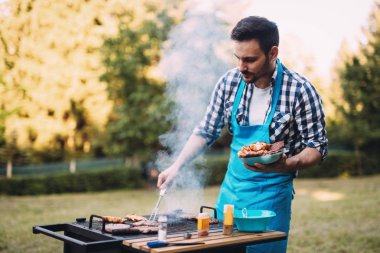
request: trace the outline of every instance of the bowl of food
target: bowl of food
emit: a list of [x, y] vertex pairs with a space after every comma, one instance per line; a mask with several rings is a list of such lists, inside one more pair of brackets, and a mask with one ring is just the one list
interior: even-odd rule
[[268, 164], [274, 163], [280, 159], [283, 153], [282, 150], [284, 143], [282, 142], [278, 142], [270, 144], [263, 142], [257, 142], [246, 146], [243, 146], [238, 153], [238, 157], [247, 165], [254, 166], [255, 163]]
[[269, 222], [272, 218], [276, 216], [276, 213], [272, 211], [268, 210], [250, 210], [245, 208], [241, 210], [235, 210], [234, 217], [234, 222], [237, 227], [238, 230], [242, 232], [259, 232], [267, 230], [267, 226]]

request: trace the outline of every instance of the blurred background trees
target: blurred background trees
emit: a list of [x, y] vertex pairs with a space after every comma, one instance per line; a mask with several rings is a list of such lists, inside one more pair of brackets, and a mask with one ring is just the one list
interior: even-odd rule
[[354, 150], [356, 164], [355, 169], [352, 174], [360, 175], [364, 174], [374, 173], [379, 161], [377, 157], [380, 152], [380, 70], [380, 2], [377, 2], [369, 19], [369, 23], [366, 29], [367, 41], [361, 45], [359, 51], [354, 54], [346, 56], [343, 60], [343, 64], [339, 70], [343, 101], [340, 103], [336, 103], [336, 108], [341, 120], [337, 125], [338, 131], [334, 132], [334, 137], [339, 140], [350, 148]]
[[[135, 164], [147, 161], [160, 150], [159, 136], [167, 132], [172, 125], [167, 118], [171, 109], [171, 101], [165, 94], [166, 83], [156, 74], [156, 67], [161, 58], [163, 44], [168, 42], [168, 34], [173, 26], [181, 22], [188, 7], [180, 0], [127, 0], [62, 1], [44, 0], [2, 0], [0, 7], [0, 168], [14, 165], [46, 163], [56, 161], [74, 161], [81, 158], [120, 157]], [[380, 20], [379, 1], [376, 2], [367, 29], [367, 38], [359, 51], [342, 56], [337, 75], [336, 84], [330, 86], [330, 95], [335, 105], [328, 120], [328, 133], [330, 147], [355, 152], [355, 163], [351, 165], [350, 174], [354, 175], [378, 172], [380, 135], [379, 124], [380, 110], [379, 105], [380, 73], [379, 68], [380, 42], [379, 30]], [[221, 150], [228, 148], [228, 135], [215, 146]], [[314, 84], [319, 87], [318, 78], [312, 76]]]
[[[166, 6], [157, 2], [151, 2], [144, 5], [144, 13], [139, 10], [130, 10], [121, 16], [117, 37], [106, 39], [102, 48], [104, 66], [106, 70], [100, 79], [108, 84], [108, 90], [110, 97], [114, 104], [107, 126], [107, 136], [104, 148], [104, 152], [109, 155], [115, 155], [129, 157], [131, 162], [145, 161], [155, 153], [160, 147], [158, 136], [166, 132], [170, 125], [167, 118], [170, 102], [164, 95], [165, 83], [156, 77], [154, 68], [159, 63], [162, 43], [166, 40], [171, 27], [178, 21], [178, 17], [173, 16], [170, 10], [177, 9], [175, 3]], [[138, 17], [144, 17], [141, 21]]]
[[151, 67], [159, 60], [161, 43], [179, 15], [174, 1], [104, 1], [32, 1], [16, 0], [14, 1], [3, 1], [0, 16], [0, 54], [2, 58], [0, 64], [0, 109], [0, 132], [1, 164], [10, 157], [9, 147], [16, 146], [26, 159], [20, 160], [12, 155], [12, 159], [17, 163], [35, 163], [73, 159], [84, 156], [122, 155], [129, 156], [143, 146], [149, 149], [158, 145], [157, 136], [164, 131], [163, 126], [167, 126], [161, 115], [164, 111], [159, 108], [165, 105], [162, 93], [164, 83], [148, 76]]

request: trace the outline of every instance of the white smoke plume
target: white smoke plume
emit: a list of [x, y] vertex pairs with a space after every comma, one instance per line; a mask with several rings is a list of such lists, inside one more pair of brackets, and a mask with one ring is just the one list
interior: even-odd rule
[[[159, 141], [170, 151], [159, 153], [156, 162], [158, 169], [162, 171], [172, 164], [185, 144], [195, 127], [199, 124], [203, 117], [213, 89], [217, 81], [230, 67], [229, 62], [232, 54], [229, 46], [230, 22], [234, 19], [229, 11], [233, 10], [225, 7], [229, 5], [227, 1], [188, 1], [189, 6], [184, 21], [170, 32], [169, 40], [164, 49], [164, 55], [159, 65], [159, 70], [167, 81], [167, 95], [174, 101], [175, 109], [169, 116], [174, 124], [172, 131], [161, 136]], [[176, 209], [191, 210], [204, 204], [203, 193], [203, 188], [206, 177], [194, 168], [193, 162], [181, 170], [165, 199], [163, 208], [167, 211]], [[197, 161], [204, 159], [201, 154]]]

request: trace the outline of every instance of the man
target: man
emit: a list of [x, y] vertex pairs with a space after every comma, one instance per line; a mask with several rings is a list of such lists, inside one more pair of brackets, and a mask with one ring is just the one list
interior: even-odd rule
[[[327, 142], [324, 115], [321, 98], [311, 83], [305, 78], [283, 66], [277, 57], [279, 50], [279, 33], [276, 24], [262, 17], [252, 16], [240, 20], [232, 31], [231, 36], [234, 47], [234, 54], [238, 61], [238, 67], [231, 70], [221, 77], [216, 85], [204, 119], [192, 134], [174, 163], [159, 175], [157, 186], [162, 189], [175, 178], [181, 167], [218, 138], [223, 127], [227, 124], [233, 136], [228, 167], [216, 204], [218, 217], [222, 217], [223, 208], [224, 204], [234, 204], [236, 210], [245, 208], [271, 210], [277, 213], [267, 228], [289, 233], [291, 202], [293, 195], [293, 179], [297, 171], [320, 163], [327, 156]], [[237, 154], [241, 147], [259, 141], [273, 143], [279, 141], [284, 141], [284, 153], [280, 160], [272, 164], [266, 165], [256, 163], [253, 167], [242, 163]], [[247, 248], [247, 252], [286, 252], [287, 241], [281, 241], [252, 246]]]

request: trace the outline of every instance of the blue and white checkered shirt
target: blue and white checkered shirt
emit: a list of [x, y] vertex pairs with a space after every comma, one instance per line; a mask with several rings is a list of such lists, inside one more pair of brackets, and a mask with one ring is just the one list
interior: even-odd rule
[[[283, 66], [283, 82], [273, 119], [270, 125], [270, 139], [272, 143], [278, 141], [284, 141], [285, 145], [284, 150], [285, 154], [290, 157], [300, 152], [307, 147], [316, 148], [321, 154], [323, 160], [327, 155], [327, 142], [325, 124], [325, 116], [323, 110], [321, 98], [312, 84], [305, 78]], [[200, 124], [194, 131], [194, 133], [201, 136], [206, 139], [208, 145], [212, 144], [221, 134], [221, 130], [227, 124], [232, 135], [231, 120], [231, 115], [234, 101], [238, 88], [242, 76], [238, 68], [234, 68], [221, 77], [217, 83], [214, 90], [204, 118]], [[249, 124], [249, 105], [253, 90], [252, 84], [247, 84], [244, 88], [243, 96], [240, 102], [236, 116], [238, 124], [243, 126]], [[277, 73], [277, 68], [272, 77], [272, 87], [273, 87]], [[271, 111], [269, 107], [267, 114]]]

